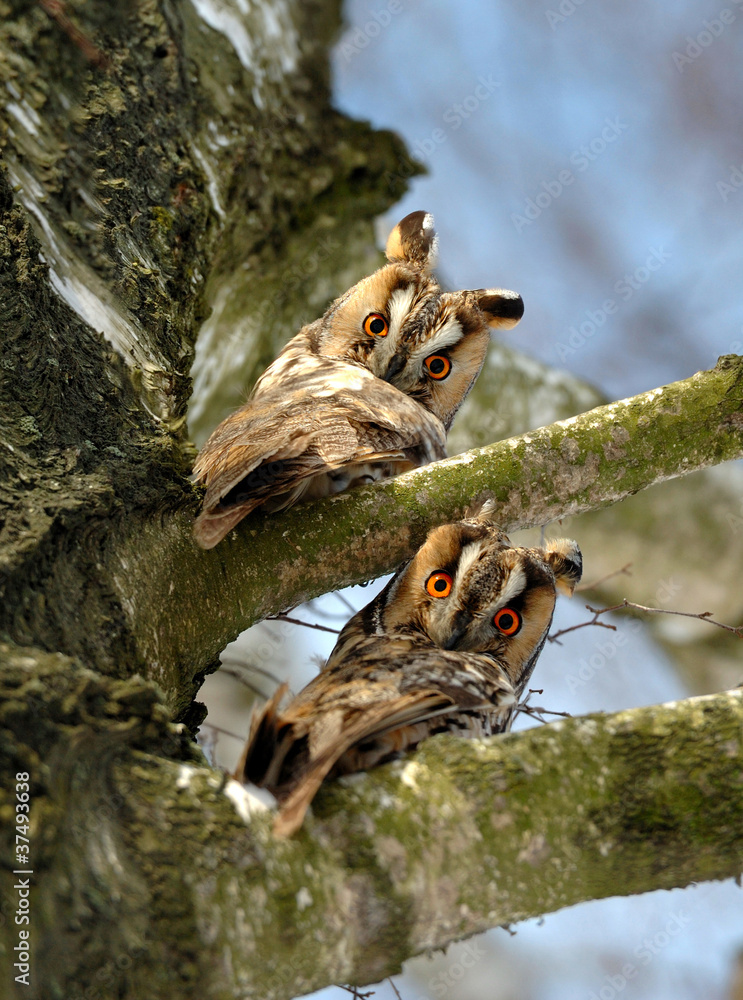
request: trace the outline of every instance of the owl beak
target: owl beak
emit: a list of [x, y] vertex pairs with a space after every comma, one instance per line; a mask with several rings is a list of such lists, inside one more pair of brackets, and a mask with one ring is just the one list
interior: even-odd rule
[[471, 616], [466, 610], [461, 610], [456, 615], [451, 624], [450, 632], [446, 643], [443, 648], [447, 650], [451, 650], [457, 648], [469, 625]]
[[384, 381], [390, 382], [392, 378], [396, 375], [405, 367], [406, 361], [406, 356], [402, 353], [397, 353], [391, 358], [386, 371], [383, 377]]

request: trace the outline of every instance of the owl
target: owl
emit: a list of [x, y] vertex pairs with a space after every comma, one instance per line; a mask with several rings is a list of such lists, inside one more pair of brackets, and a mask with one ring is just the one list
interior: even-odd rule
[[545, 642], [553, 614], [557, 588], [571, 594], [583, 571], [580, 551], [573, 541], [560, 540], [532, 549], [512, 546], [507, 536], [480, 516], [434, 529], [414, 557], [369, 605], [348, 621], [323, 671], [282, 710], [283, 688], [254, 720], [236, 776], [273, 791], [281, 805], [274, 830], [287, 836], [300, 826], [310, 801], [324, 778], [366, 769], [393, 758], [429, 736], [447, 731], [474, 738], [508, 730], [519, 700]]
[[399, 570], [377, 597], [351, 618], [341, 632], [325, 666], [326, 671], [347, 659], [361, 638], [411, 633], [424, 637], [442, 649], [486, 653], [501, 663], [515, 692], [521, 697], [551, 626], [557, 589], [571, 596], [582, 575], [582, 556], [576, 542], [564, 539], [548, 540], [543, 547], [527, 548], [512, 545], [506, 534], [489, 522], [491, 506], [487, 503], [478, 514], [459, 522], [434, 528], [413, 558]]
[[524, 312], [520, 295], [500, 289], [443, 292], [432, 275], [438, 245], [431, 214], [420, 211], [408, 215], [391, 232], [385, 252], [389, 263], [352, 287], [331, 305], [323, 317], [306, 326], [292, 339], [256, 383], [248, 401], [216, 427], [193, 466], [195, 481], [206, 486], [203, 509], [194, 526], [195, 539], [204, 548], [212, 548], [246, 515], [259, 506], [268, 512], [281, 510], [301, 500], [324, 496], [392, 475], [444, 457], [446, 433], [484, 363], [491, 328], [513, 328]]

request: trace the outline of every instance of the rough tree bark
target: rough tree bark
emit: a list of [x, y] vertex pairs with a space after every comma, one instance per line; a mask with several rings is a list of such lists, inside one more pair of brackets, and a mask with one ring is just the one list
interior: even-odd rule
[[[408, 763], [323, 792], [309, 828], [294, 843], [273, 843], [265, 816], [248, 819], [243, 793], [207, 765], [189, 737], [202, 712], [192, 699], [222, 645], [248, 623], [295, 600], [392, 568], [433, 524], [456, 517], [470, 501], [492, 493], [509, 528], [611, 503], [652, 483], [743, 454], [741, 359], [724, 359], [712, 372], [383, 485], [272, 519], [254, 518], [214, 553], [200, 553], [190, 540], [190, 520], [199, 500], [187, 479], [193, 452], [184, 426], [196, 334], [208, 312], [195, 420], [213, 424], [287, 336], [372, 263], [371, 220], [401, 194], [405, 180], [387, 169], [405, 156], [397, 139], [330, 111], [325, 50], [339, 19], [334, 3], [256, 4], [141, 0], [129, 3], [0, 0], [0, 74], [7, 96], [0, 124], [0, 313], [3, 337], [0, 466], [2, 854], [2, 975], [21, 995], [45, 997], [286, 997], [338, 980], [370, 981], [394, 970], [405, 957], [477, 930], [588, 898], [737, 874], [741, 861], [741, 694], [550, 726], [483, 745], [434, 740]], [[18, 868], [32, 868], [30, 987], [15, 982], [26, 895]], [[30, 853], [15, 851], [17, 774], [30, 775]]]

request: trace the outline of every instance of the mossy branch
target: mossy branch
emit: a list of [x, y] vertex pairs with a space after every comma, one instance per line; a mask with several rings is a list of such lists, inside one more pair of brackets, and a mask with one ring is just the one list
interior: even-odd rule
[[[246, 797], [239, 785], [178, 753], [178, 742], [144, 683], [105, 681], [67, 661], [65, 674], [40, 660], [44, 688], [25, 655], [10, 667], [17, 708], [4, 722], [15, 732], [15, 765], [33, 772], [34, 855], [40, 868], [34, 899], [36, 972], [44, 996], [134, 997], [281, 1000], [336, 982], [371, 983], [398, 971], [405, 959], [478, 931], [587, 900], [737, 876], [743, 863], [743, 690], [680, 702], [570, 720], [484, 741], [435, 737], [402, 762], [322, 787], [303, 830], [290, 842], [273, 839], [270, 814], [245, 815]], [[32, 692], [50, 717], [64, 715], [64, 732], [45, 749], [46, 765], [33, 764], [23, 706]], [[96, 724], [69, 715], [83, 704], [96, 715]], [[70, 880], [84, 891], [70, 893]]]
[[300, 506], [280, 516], [252, 515], [212, 552], [201, 552], [190, 537], [194, 506], [159, 523], [134, 524], [133, 534], [115, 541], [112, 572], [122, 605], [130, 610], [131, 629], [145, 649], [145, 659], [157, 665], [157, 679], [174, 692], [212, 661], [223, 646], [247, 626], [271, 613], [345, 585], [362, 582], [389, 572], [414, 551], [431, 527], [459, 518], [472, 503], [491, 497], [495, 502], [495, 518], [507, 530], [544, 524], [575, 513], [605, 507], [650, 486], [743, 455], [743, 357], [726, 356], [713, 369], [672, 384], [415, 471], [391, 481]]

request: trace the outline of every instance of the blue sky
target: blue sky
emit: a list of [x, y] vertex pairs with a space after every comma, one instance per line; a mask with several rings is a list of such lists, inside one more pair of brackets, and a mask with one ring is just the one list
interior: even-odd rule
[[[441, 274], [455, 287], [502, 285], [521, 291], [527, 307], [523, 323], [504, 339], [547, 362], [589, 378], [615, 398], [630, 395], [708, 367], [743, 340], [743, 311], [739, 293], [743, 271], [743, 59], [743, 5], [609, 3], [605, 0], [491, 4], [474, 0], [451, 4], [404, 0], [353, 0], [345, 6], [348, 25], [334, 51], [335, 101], [342, 110], [400, 133], [430, 169], [386, 220], [390, 226], [408, 211], [422, 207], [434, 212], [441, 237]], [[617, 308], [600, 316], [605, 302], [613, 300]]]

